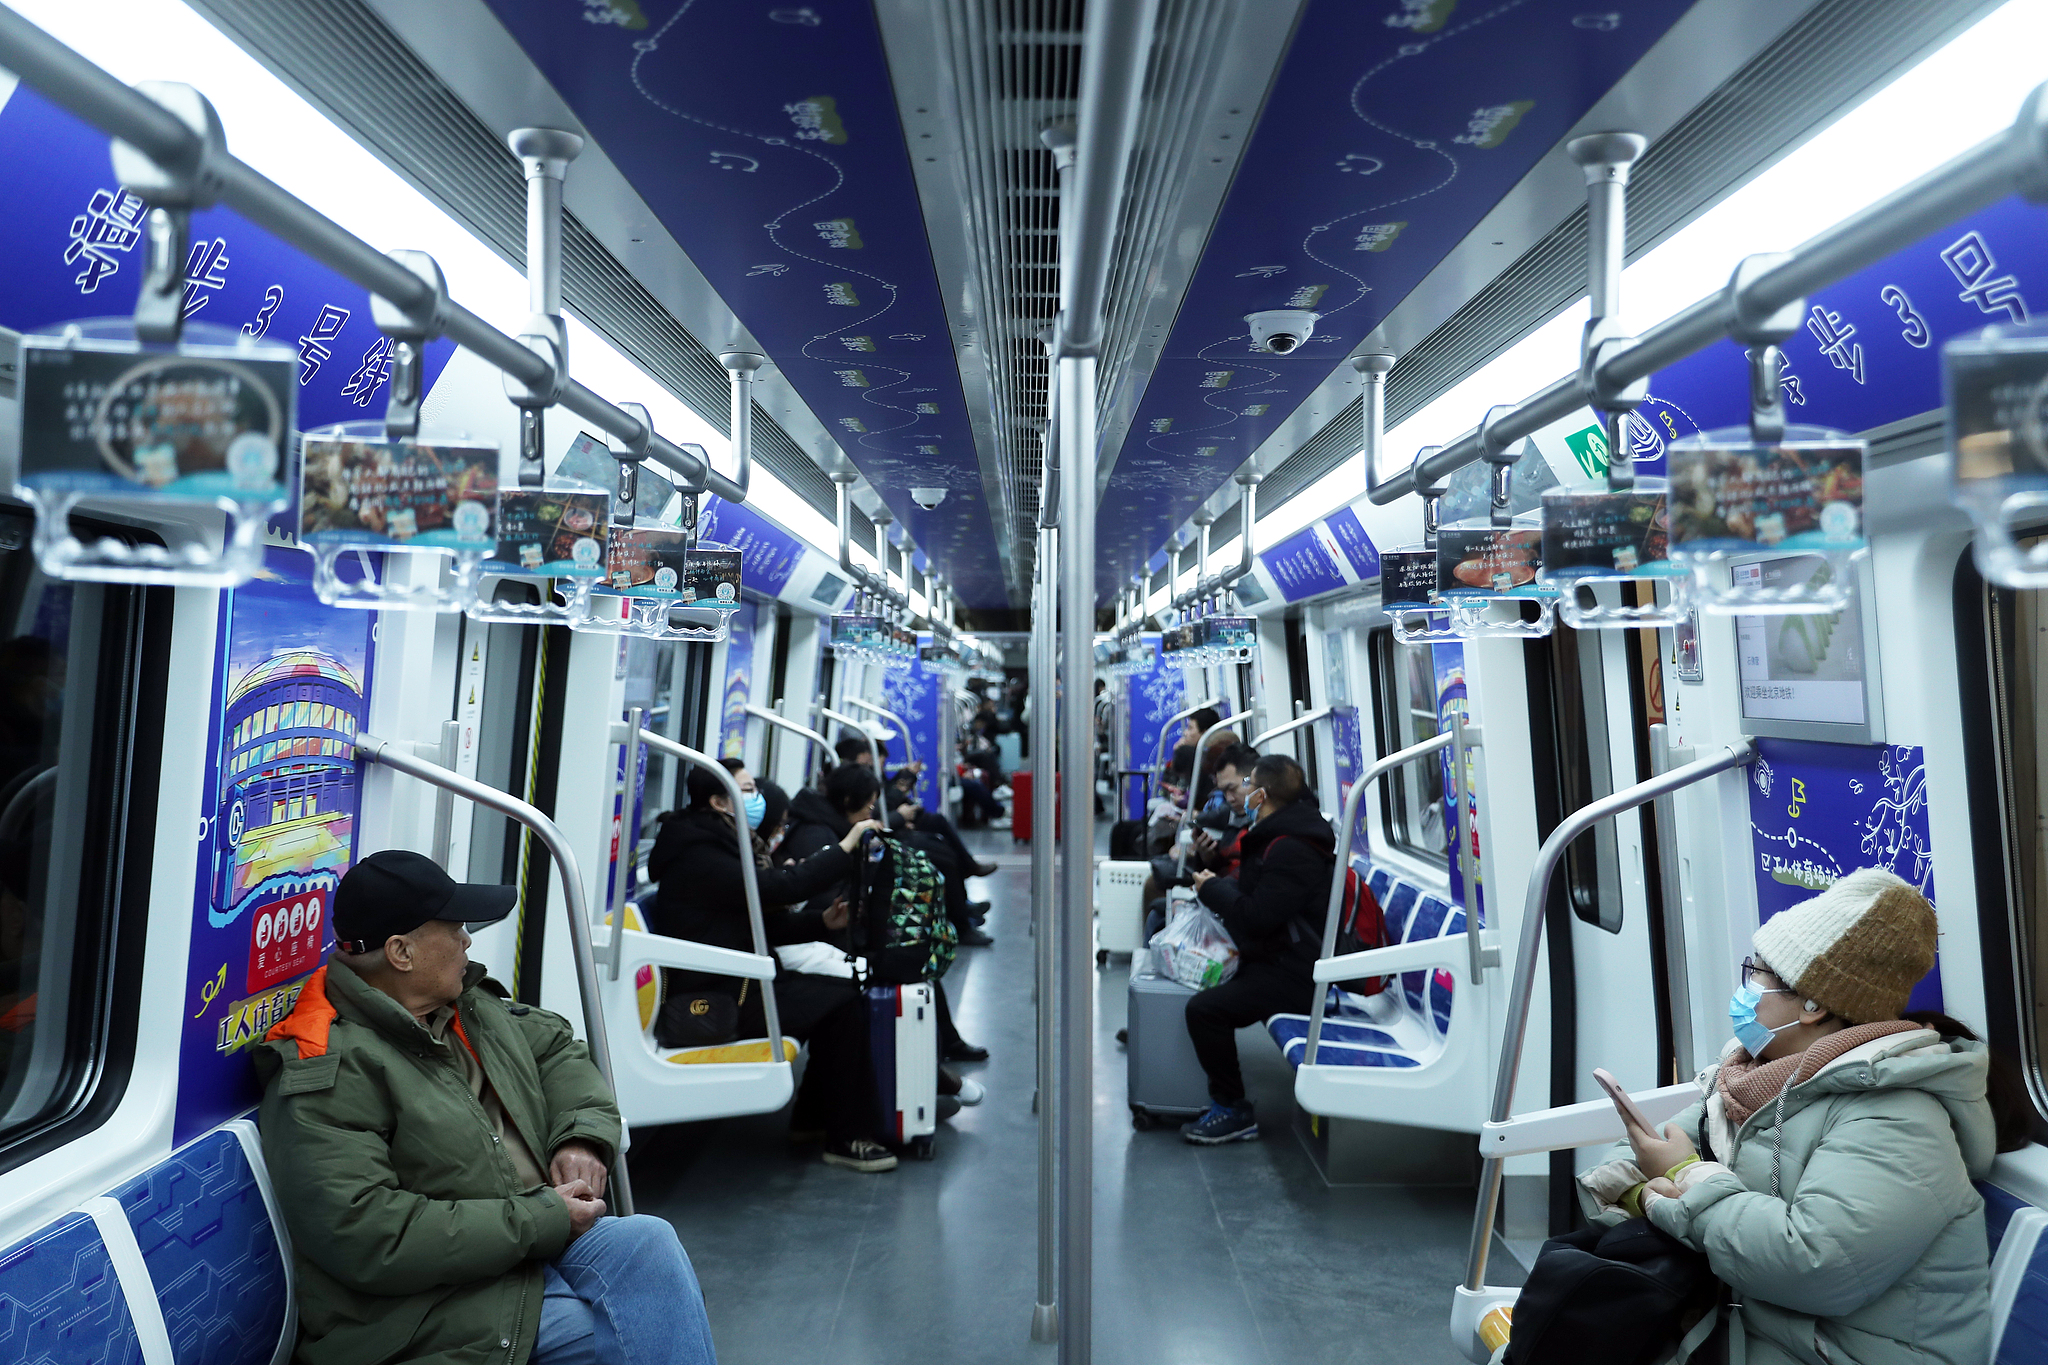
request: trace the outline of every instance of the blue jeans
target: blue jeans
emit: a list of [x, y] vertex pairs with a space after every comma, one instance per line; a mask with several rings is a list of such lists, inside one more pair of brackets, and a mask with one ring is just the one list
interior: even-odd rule
[[715, 1365], [716, 1359], [701, 1291], [689, 1261], [671, 1225], [657, 1217], [603, 1217], [544, 1269], [545, 1288], [538, 1335], [529, 1365]]

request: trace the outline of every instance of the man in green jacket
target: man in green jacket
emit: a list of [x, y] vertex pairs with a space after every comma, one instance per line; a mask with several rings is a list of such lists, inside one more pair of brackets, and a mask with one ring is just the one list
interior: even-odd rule
[[606, 1082], [562, 1017], [515, 1002], [467, 956], [468, 927], [497, 922], [513, 909], [515, 888], [460, 885], [420, 854], [393, 850], [371, 855], [346, 874], [333, 899], [336, 950], [255, 1054], [264, 1093], [261, 1124], [266, 1161], [293, 1239], [302, 1365], [420, 1362], [443, 1365], [716, 1365], [701, 1293], [672, 1227], [653, 1217], [605, 1218], [604, 1189], [621, 1134], [621, 1120]]

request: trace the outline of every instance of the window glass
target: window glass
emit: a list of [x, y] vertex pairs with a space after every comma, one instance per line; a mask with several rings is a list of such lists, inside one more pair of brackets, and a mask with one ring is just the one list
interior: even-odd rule
[[[1381, 700], [1381, 756], [1433, 737], [1439, 732], [1435, 670], [1432, 654], [1427, 645], [1407, 645], [1395, 641], [1390, 630], [1374, 631], [1371, 641]], [[1392, 845], [1431, 859], [1445, 858], [1443, 764], [1427, 760], [1399, 766], [1381, 778], [1381, 802], [1385, 840]]]
[[29, 548], [31, 520], [19, 510], [0, 506], [0, 1144], [73, 1113], [89, 1099], [101, 1066], [112, 987], [113, 916], [121, 878], [141, 596], [132, 588], [56, 582], [43, 577]]
[[[2037, 1109], [2048, 1115], [2048, 1077], [2044, 1077], [2044, 1058], [2048, 1058], [2048, 900], [2048, 816], [2043, 813], [2042, 776], [2048, 769], [2048, 651], [2041, 642], [2048, 627], [2048, 593], [1989, 589], [1987, 618], [1998, 754], [2001, 760], [2009, 906], [2014, 939], [2014, 968], [2019, 1030], [2026, 1071]], [[2001, 983], [1987, 982], [1996, 991]]]

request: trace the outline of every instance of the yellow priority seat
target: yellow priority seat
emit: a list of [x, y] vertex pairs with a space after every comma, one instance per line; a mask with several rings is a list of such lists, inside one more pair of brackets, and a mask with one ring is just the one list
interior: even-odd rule
[[[724, 1044], [662, 1051], [658, 1054], [664, 1062], [676, 1065], [767, 1062], [770, 1058], [768, 1039], [763, 1038]], [[786, 1036], [782, 1039], [785, 1062], [794, 1062], [799, 1049], [796, 1041]]]

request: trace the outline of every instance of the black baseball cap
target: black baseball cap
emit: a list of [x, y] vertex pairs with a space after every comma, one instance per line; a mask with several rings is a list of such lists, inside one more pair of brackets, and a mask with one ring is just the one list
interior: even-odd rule
[[396, 849], [377, 852], [357, 862], [341, 880], [333, 901], [333, 924], [339, 949], [354, 955], [379, 949], [392, 936], [407, 934], [431, 920], [457, 921], [472, 929], [499, 922], [512, 912], [518, 897], [517, 886], [464, 884], [454, 880], [430, 858], [416, 852]]

